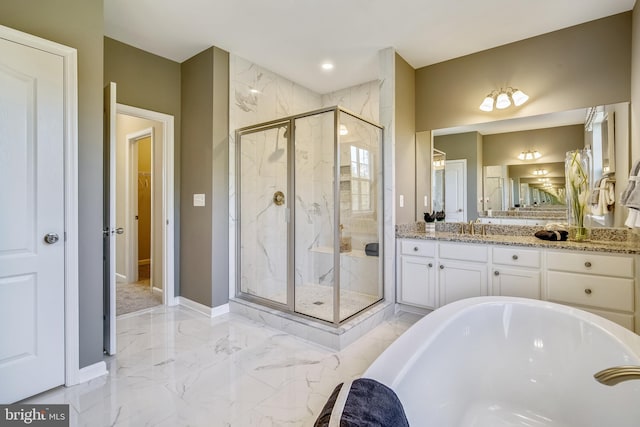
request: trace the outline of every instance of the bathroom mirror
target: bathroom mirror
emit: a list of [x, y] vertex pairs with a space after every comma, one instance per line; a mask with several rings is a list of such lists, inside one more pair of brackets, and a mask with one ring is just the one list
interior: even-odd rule
[[[630, 141], [629, 132], [629, 102], [615, 104], [478, 124], [423, 132], [433, 137], [433, 146], [447, 153], [447, 160], [467, 158], [467, 187], [471, 192], [475, 191], [475, 201], [469, 196], [467, 219], [475, 219], [478, 212], [486, 211], [485, 203], [495, 201], [494, 209], [507, 210], [521, 204], [533, 204], [537, 200], [530, 195], [528, 199], [523, 184], [527, 184], [529, 189], [540, 188], [550, 181], [561, 195], [564, 179], [564, 161], [566, 152], [578, 148], [589, 147], [595, 152], [593, 183], [607, 173], [615, 180], [616, 195], [626, 187], [630, 165], [629, 152]], [[626, 208], [616, 205], [608, 220], [594, 225], [622, 227], [626, 216]], [[485, 167], [501, 168], [502, 182], [485, 180]], [[541, 157], [531, 160], [520, 160], [517, 155], [528, 151], [538, 151]], [[417, 172], [432, 165], [418, 159], [423, 165], [417, 164]], [[547, 176], [533, 174], [536, 169], [547, 169]], [[586, 126], [590, 110], [592, 113], [592, 126]], [[461, 135], [461, 141], [455, 142], [456, 135]], [[539, 181], [540, 178], [549, 178], [549, 181]], [[422, 206], [420, 198], [415, 206]], [[485, 189], [494, 196], [488, 196]]]

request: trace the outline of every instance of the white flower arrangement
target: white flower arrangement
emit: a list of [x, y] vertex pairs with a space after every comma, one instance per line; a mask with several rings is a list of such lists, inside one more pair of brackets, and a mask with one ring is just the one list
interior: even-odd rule
[[575, 150], [567, 153], [566, 168], [566, 181], [567, 185], [566, 192], [569, 215], [570, 226], [575, 227], [575, 240], [586, 240], [588, 237], [588, 231], [584, 223], [586, 211], [590, 195], [589, 181], [590, 161], [590, 150]]

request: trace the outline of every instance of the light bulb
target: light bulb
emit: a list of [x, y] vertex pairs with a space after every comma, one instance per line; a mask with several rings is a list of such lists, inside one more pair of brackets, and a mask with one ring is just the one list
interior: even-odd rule
[[525, 103], [529, 98], [529, 96], [525, 94], [525, 93], [518, 89], [516, 89], [512, 94], [512, 98], [515, 106], [519, 106]]
[[496, 108], [500, 109], [504, 109], [510, 106], [511, 102], [507, 94], [503, 92], [498, 95], [498, 96], [496, 100]]
[[493, 110], [494, 98], [488, 95], [479, 107], [482, 111], [484, 111], [489, 112]]
[[541, 155], [537, 150], [533, 152], [533, 155], [534, 159], [538, 159], [542, 156]]

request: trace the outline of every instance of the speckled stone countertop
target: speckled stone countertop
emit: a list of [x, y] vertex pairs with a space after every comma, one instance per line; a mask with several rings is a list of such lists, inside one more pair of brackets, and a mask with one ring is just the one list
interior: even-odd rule
[[640, 254], [640, 236], [629, 233], [628, 237], [625, 241], [605, 240], [594, 240], [587, 242], [557, 241], [548, 241], [536, 238], [532, 233], [528, 235], [517, 235], [497, 234], [479, 235], [461, 234], [457, 231], [437, 231], [429, 233], [421, 230], [418, 224], [418, 227], [409, 227], [397, 226], [396, 238], [404, 238], [456, 242], [498, 245], [556, 249], [562, 249], [611, 253], [634, 254]]

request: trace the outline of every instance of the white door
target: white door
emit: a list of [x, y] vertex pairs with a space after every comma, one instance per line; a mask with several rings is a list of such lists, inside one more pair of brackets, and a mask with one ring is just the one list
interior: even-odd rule
[[65, 362], [64, 305], [65, 301], [64, 270], [65, 260], [64, 199], [64, 108], [63, 57], [0, 38], [0, 292], [0, 404], [13, 402], [63, 384], [65, 380]]
[[448, 222], [465, 222], [467, 217], [466, 200], [466, 159], [460, 160], [447, 160], [445, 163], [445, 220]]
[[104, 88], [103, 110], [104, 114], [104, 155], [103, 162], [104, 166], [103, 243], [103, 294], [103, 315], [104, 319], [103, 338], [103, 348], [110, 355], [116, 354], [116, 305], [115, 301], [116, 279], [116, 259], [115, 255], [116, 241], [116, 233], [122, 234], [124, 229], [116, 228], [116, 207], [115, 203], [116, 185], [116, 131], [116, 84], [112, 82]]

